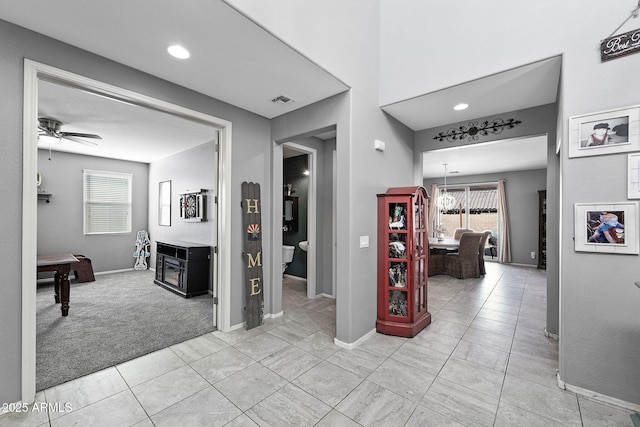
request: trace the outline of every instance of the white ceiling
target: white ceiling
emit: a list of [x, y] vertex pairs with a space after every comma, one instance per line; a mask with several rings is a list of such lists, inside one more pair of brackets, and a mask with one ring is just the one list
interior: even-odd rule
[[510, 139], [430, 151], [423, 153], [423, 178], [431, 178], [444, 177], [444, 163], [447, 163], [447, 170], [448, 176], [463, 176], [516, 171], [547, 168], [547, 136], [536, 136], [524, 138]]
[[211, 141], [215, 139], [215, 128], [166, 113], [110, 99], [77, 89], [40, 80], [38, 91], [38, 116], [44, 118], [52, 118], [62, 122], [61, 131], [99, 134], [102, 140], [90, 140], [98, 143], [98, 146], [89, 146], [65, 139], [51, 141], [51, 138], [40, 138], [38, 148], [111, 158], [149, 163]]
[[[345, 84], [220, 0], [191, 0], [187, 2], [175, 1], [139, 0], [123, 2], [112, 1], [60, 0], [53, 1], [22, 0], [0, 2], [0, 18], [56, 39], [226, 102], [268, 118], [272, 118], [349, 89]], [[168, 46], [179, 43], [191, 51], [191, 57], [185, 61], [172, 58], [166, 51]], [[295, 101], [287, 104], [274, 103], [270, 100], [283, 94]]]
[[[192, 0], [188, 2], [162, 2], [159, 8], [157, 0], [139, 0], [127, 2], [124, 14], [121, 3], [110, 1], [62, 0], [50, 1], [22, 0], [18, 2], [0, 2], [0, 18], [226, 102], [268, 118], [272, 118], [349, 89], [345, 84], [291, 48], [221, 0]], [[109, 100], [74, 89], [41, 83], [39, 102], [40, 116], [48, 116], [64, 122], [62, 130], [99, 134], [104, 138], [96, 149], [64, 141], [52, 145], [52, 149], [145, 162], [149, 162], [212, 140], [212, 130], [206, 126], [162, 113]], [[553, 58], [382, 107], [381, 108], [415, 131], [555, 102], [560, 72], [560, 58]], [[166, 54], [166, 46], [178, 42], [191, 50], [191, 58], [183, 62]], [[472, 155], [477, 164], [491, 164], [495, 152], [483, 150]], [[272, 103], [270, 99], [283, 94], [296, 100], [288, 104]], [[461, 101], [469, 103], [471, 108], [461, 112], [453, 111], [451, 107]], [[533, 170], [536, 162], [521, 167]], [[505, 148], [501, 148], [500, 156], [506, 156]], [[470, 155], [458, 152], [458, 158]]]
[[[556, 102], [561, 66], [561, 57], [554, 57], [444, 89], [381, 107], [385, 111], [415, 131], [460, 122], [552, 103]], [[453, 106], [459, 103], [467, 103], [470, 107], [461, 111], [454, 111]]]

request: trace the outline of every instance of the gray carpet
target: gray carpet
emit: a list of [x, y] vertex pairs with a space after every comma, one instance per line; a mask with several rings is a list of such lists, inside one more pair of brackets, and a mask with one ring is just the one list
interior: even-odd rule
[[40, 285], [37, 292], [36, 387], [38, 391], [48, 388], [192, 338], [214, 330], [212, 316], [213, 311], [211, 294], [185, 299], [153, 283], [154, 273], [149, 270], [118, 273], [96, 276], [96, 282], [78, 283], [72, 278], [71, 283], [69, 316], [62, 317], [59, 304], [54, 303], [53, 285]]

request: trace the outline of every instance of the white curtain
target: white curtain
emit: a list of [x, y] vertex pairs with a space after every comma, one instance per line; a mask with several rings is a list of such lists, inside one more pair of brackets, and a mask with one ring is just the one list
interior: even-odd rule
[[502, 263], [511, 263], [511, 258], [510, 240], [509, 231], [509, 221], [507, 209], [505, 186], [505, 180], [501, 179], [498, 183], [498, 202], [499, 220], [498, 243], [498, 261]]
[[437, 184], [432, 184], [431, 189], [429, 202], [428, 219], [428, 224], [431, 237], [435, 237], [435, 233], [434, 229], [436, 225], [436, 220], [437, 208], [435, 204], [435, 201], [439, 194], [439, 190]]

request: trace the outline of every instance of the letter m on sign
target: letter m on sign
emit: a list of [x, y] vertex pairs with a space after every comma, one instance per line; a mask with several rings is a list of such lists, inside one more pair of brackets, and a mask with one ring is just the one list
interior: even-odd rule
[[243, 241], [243, 254], [245, 271], [244, 278], [245, 313], [246, 329], [251, 329], [262, 324], [264, 303], [263, 296], [263, 270], [262, 263], [261, 230], [260, 185], [252, 182], [242, 182], [242, 193]]

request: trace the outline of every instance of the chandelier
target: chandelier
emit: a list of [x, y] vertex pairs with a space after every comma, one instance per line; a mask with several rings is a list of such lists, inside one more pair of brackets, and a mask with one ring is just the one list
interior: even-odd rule
[[439, 196], [435, 200], [435, 204], [439, 209], [446, 210], [451, 210], [454, 206], [456, 202], [455, 198], [447, 192], [446, 182], [447, 170], [447, 163], [444, 163], [445, 172], [444, 177], [444, 187]]

